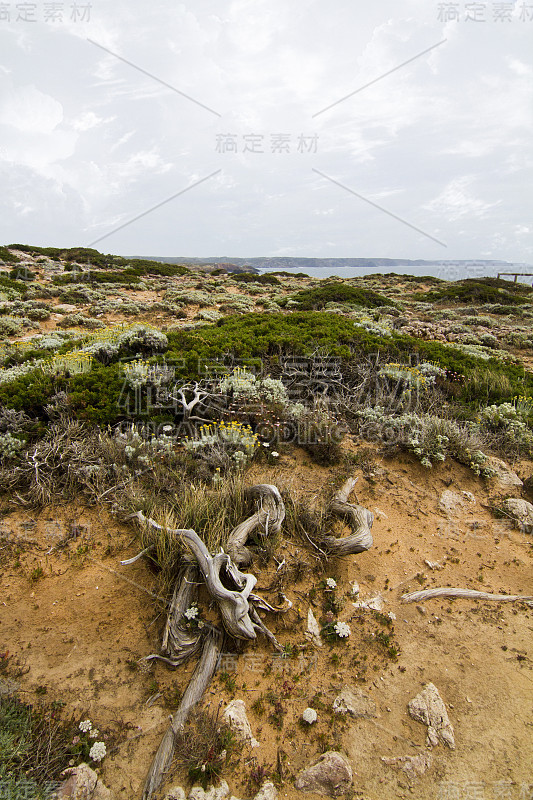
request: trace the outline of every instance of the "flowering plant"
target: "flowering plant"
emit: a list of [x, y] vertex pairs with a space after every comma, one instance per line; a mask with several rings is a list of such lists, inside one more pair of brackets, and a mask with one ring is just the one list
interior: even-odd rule
[[89, 760], [98, 763], [106, 756], [106, 745], [102, 740], [95, 741], [100, 735], [98, 729], [94, 727], [90, 719], [85, 719], [80, 722], [78, 726], [80, 734], [73, 737], [71, 751], [73, 757], [70, 762], [71, 765]]

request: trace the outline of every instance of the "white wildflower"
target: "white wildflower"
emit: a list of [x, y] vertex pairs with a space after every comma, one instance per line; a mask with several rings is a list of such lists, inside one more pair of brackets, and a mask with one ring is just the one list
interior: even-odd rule
[[92, 760], [97, 762], [102, 760], [106, 755], [106, 746], [104, 742], [96, 741], [92, 746], [89, 752], [89, 756]]
[[350, 626], [346, 623], [338, 621], [340, 622], [335, 623], [334, 629], [336, 634], [341, 638], [346, 638], [350, 636], [351, 632]]
[[89, 738], [94, 739], [95, 739], [98, 737], [99, 733], [98, 729], [92, 729], [89, 733]]
[[268, 448], [270, 446], [268, 442], [263, 442], [263, 447]]
[[271, 457], [277, 458], [279, 455], [280, 454], [276, 451], [272, 451], [271, 455], [273, 456]]
[[332, 578], [327, 578], [326, 583], [326, 587], [329, 589], [335, 589], [337, 586], [337, 582]]
[[317, 721], [317, 713], [313, 708], [308, 707], [303, 711], [302, 717], [303, 721], [309, 724], [311, 724]]
[[194, 606], [190, 606], [184, 613], [184, 616], [189, 620], [193, 620], [197, 618], [199, 612], [197, 607], [193, 605]]
[[91, 721], [87, 719], [79, 723], [79, 727], [80, 731], [84, 732], [88, 732], [92, 730], [92, 725]]

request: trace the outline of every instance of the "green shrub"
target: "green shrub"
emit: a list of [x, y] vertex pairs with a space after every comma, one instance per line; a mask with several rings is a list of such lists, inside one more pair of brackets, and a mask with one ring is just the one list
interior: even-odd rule
[[453, 302], [470, 303], [478, 305], [482, 303], [503, 303], [509, 306], [521, 305], [528, 302], [527, 293], [531, 291], [526, 285], [512, 284], [503, 280], [486, 278], [478, 279], [465, 279], [452, 284], [447, 284], [425, 293], [418, 293], [411, 296], [413, 300], [433, 303], [437, 302]]
[[275, 276], [269, 273], [264, 274], [244, 273], [237, 273], [232, 276], [232, 280], [242, 283], [257, 283], [265, 285], [274, 285], [278, 286], [282, 284]]
[[332, 281], [314, 288], [303, 290], [290, 298], [300, 310], [322, 310], [328, 302], [349, 303], [370, 308], [394, 305], [390, 299], [371, 290], [359, 288], [337, 281]]
[[115, 272], [104, 271], [96, 272], [98, 271], [76, 272], [72, 275], [68, 274], [54, 277], [52, 280], [55, 285], [63, 285], [71, 283], [88, 283], [92, 284], [99, 283], [106, 283], [127, 285], [132, 284], [138, 284], [140, 281], [138, 274], [133, 270], [126, 269]]
[[20, 258], [14, 254], [9, 251], [6, 247], [0, 246], [0, 260], [6, 264], [15, 264], [20, 262]]
[[21, 265], [17, 267], [14, 267], [9, 273], [9, 278], [16, 281], [18, 280], [23, 281], [29, 282], [33, 281], [36, 276], [34, 272], [30, 270], [27, 266]]

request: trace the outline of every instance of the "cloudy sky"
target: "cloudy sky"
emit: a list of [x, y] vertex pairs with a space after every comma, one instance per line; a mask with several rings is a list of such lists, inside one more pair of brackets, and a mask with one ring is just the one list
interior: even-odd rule
[[184, 0], [112, 0], [49, 2], [0, 2], [0, 243], [22, 242], [46, 246], [93, 246], [106, 253], [171, 256], [372, 256], [434, 259], [481, 258], [533, 263], [532, 176], [533, 4], [529, 2], [442, 3], [431, 0], [329, 0]]

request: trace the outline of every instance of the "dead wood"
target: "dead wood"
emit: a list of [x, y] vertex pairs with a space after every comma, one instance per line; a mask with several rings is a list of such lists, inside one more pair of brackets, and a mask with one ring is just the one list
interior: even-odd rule
[[348, 478], [333, 499], [330, 506], [332, 512], [346, 521], [352, 531], [350, 535], [339, 538], [328, 535], [324, 536], [321, 543], [329, 555], [341, 556], [360, 553], [370, 549], [373, 543], [371, 530], [374, 519], [374, 514], [362, 506], [349, 503], [348, 498], [357, 480], [353, 478]]
[[245, 545], [252, 532], [259, 529], [265, 537], [270, 535], [279, 533], [285, 516], [285, 507], [279, 491], [274, 485], [260, 484], [250, 488], [247, 493], [250, 498], [255, 500], [257, 508], [255, 513], [233, 529], [228, 538], [226, 545], [226, 550], [235, 564], [239, 567], [244, 566], [249, 566], [252, 560], [252, 555], [250, 551]]
[[483, 592], [475, 590], [445, 587], [417, 591], [403, 595], [401, 599], [403, 603], [422, 602], [437, 597], [441, 597], [471, 599], [488, 600], [502, 602], [510, 602], [521, 601], [525, 602], [529, 605], [533, 605], [533, 596], [496, 594]]
[[182, 732], [186, 721], [194, 706], [199, 702], [210, 683], [215, 672], [219, 657], [223, 649], [224, 636], [222, 632], [215, 629], [210, 629], [203, 638], [203, 648], [195, 669], [178, 708], [174, 715], [155, 756], [147, 776], [143, 789], [142, 800], [151, 800], [153, 793], [157, 791], [169, 771], [174, 753], [176, 736]]

